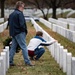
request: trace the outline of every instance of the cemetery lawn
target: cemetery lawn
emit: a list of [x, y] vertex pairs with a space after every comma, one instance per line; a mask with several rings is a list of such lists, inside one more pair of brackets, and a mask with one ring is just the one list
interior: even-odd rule
[[8, 30], [3, 31], [5, 32], [0, 33], [0, 52], [2, 52], [3, 46], [3, 41], [5, 41], [5, 40], [9, 35], [9, 34]]
[[59, 43], [63, 46], [65, 47], [63, 48], [69, 50], [67, 51], [72, 53], [72, 56], [75, 56], [75, 43], [72, 42], [66, 38], [57, 33], [52, 31], [51, 29], [47, 27], [43, 24], [39, 22], [37, 22], [45, 31], [55, 39], [58, 40]]
[[68, 17], [71, 18], [69, 17], [75, 18], [75, 13], [74, 13]]
[[[14, 61], [16, 65], [16, 66], [8, 68], [10, 69], [8, 70], [6, 75], [66, 75], [66, 74], [62, 72], [62, 71], [59, 67], [59, 66], [54, 59], [54, 57], [53, 59], [49, 51], [48, 50], [47, 48], [46, 51], [42, 57], [41, 56], [40, 60], [36, 61], [32, 61], [32, 63], [35, 63], [35, 66], [33, 67], [26, 66], [24, 63], [22, 53], [21, 51], [15, 55], [14, 60]], [[28, 29], [27, 39], [26, 37], [27, 45], [29, 41], [35, 34], [35, 30], [32, 25], [31, 23], [27, 23]]]
[[62, 13], [57, 15], [58, 19], [59, 18], [63, 17], [61, 18], [67, 18], [67, 15], [70, 11], [65, 12], [65, 14], [62, 10]]
[[[67, 15], [70, 11], [65, 12], [64, 14], [63, 10], [61, 14], [57, 14], [56, 17], [58, 18], [62, 18], [60, 17], [64, 18], [67, 18]], [[48, 14], [48, 18], [52, 17], [52, 14]], [[71, 15], [72, 18], [74, 16], [75, 18], [75, 13], [73, 16]], [[44, 16], [39, 16], [42, 17]]]

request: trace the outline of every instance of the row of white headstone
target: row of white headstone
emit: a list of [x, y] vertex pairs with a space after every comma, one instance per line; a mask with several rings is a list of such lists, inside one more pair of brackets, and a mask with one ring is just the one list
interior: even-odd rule
[[[51, 53], [52, 57], [54, 57], [55, 61], [56, 60], [60, 67], [60, 69], [62, 69], [64, 70], [62, 71], [68, 75], [75, 75], [75, 57], [72, 57], [72, 54], [67, 51], [69, 50], [65, 49], [64, 49], [63, 45], [62, 47], [60, 43], [57, 42], [47, 47]], [[38, 31], [42, 31], [44, 36], [42, 37], [47, 41], [54, 40], [54, 38], [53, 38], [45, 31], [32, 19], [31, 20], [31, 21], [33, 25], [37, 32]], [[44, 21], [43, 20], [43, 22], [44, 22]]]
[[75, 24], [75, 18], [58, 18], [58, 20], [60, 20], [64, 22], [67, 22], [69, 24], [70, 23]]
[[9, 47], [7, 45], [4, 50], [3, 48], [3, 52], [0, 53], [0, 75], [6, 75], [7, 70], [8, 72], [9, 66]]
[[0, 18], [0, 23], [4, 22], [4, 18]]
[[65, 74], [66, 72], [66, 75], [75, 75], [75, 65], [74, 67], [75, 63], [75, 57], [72, 57], [72, 54], [70, 52], [69, 53], [67, 49], [64, 49], [63, 45], [62, 47], [60, 43], [57, 42], [53, 44], [49, 47], [49, 51], [51, 52], [52, 58], [53, 56], [55, 60], [56, 60], [60, 67], [60, 69], [62, 69]]
[[[50, 22], [57, 25], [70, 30], [75, 31], [75, 23], [73, 23], [74, 21], [73, 20], [68, 18], [66, 19], [62, 18], [58, 18], [58, 20], [51, 18], [49, 18], [49, 22]], [[72, 23], [72, 21], [73, 21], [73, 22]]]
[[[15, 10], [13, 9], [5, 9], [4, 11], [4, 15], [5, 19], [8, 19], [10, 14]], [[25, 9], [23, 12], [24, 15], [27, 16], [32, 16], [33, 12], [34, 12], [33, 9]], [[1, 22], [3, 22], [2, 20]], [[30, 14], [30, 12], [31, 12], [31, 13]], [[0, 16], [1, 16], [1, 15], [0, 14]]]
[[66, 22], [68, 27], [67, 28], [73, 31], [75, 31], [75, 18], [69, 18], [65, 19], [63, 18], [59, 18], [57, 19], [63, 22]]
[[[63, 9], [63, 10], [60, 8], [59, 7], [56, 11], [56, 15], [64, 13], [73, 11], [73, 10], [69, 8], [70, 9]], [[38, 16], [42, 16], [43, 15], [41, 11], [38, 9], [37, 10], [34, 14], [34, 15]], [[52, 8], [50, 8], [48, 13], [51, 14], [52, 14]], [[48, 9], [43, 9], [44, 13], [46, 14]]]
[[8, 22], [7, 20], [6, 22], [5, 22], [2, 24], [0, 24], [0, 33], [4, 31], [6, 29]]
[[75, 31], [72, 31], [62, 27], [56, 24], [51, 24], [53, 23], [49, 22], [42, 18], [40, 18], [39, 21], [43, 23], [45, 25], [51, 29], [55, 32], [56, 32], [70, 40], [70, 41], [75, 42]]
[[51, 23], [56, 24], [59, 26], [63, 27], [67, 29], [67, 23], [62, 21], [51, 18], [48, 19]]

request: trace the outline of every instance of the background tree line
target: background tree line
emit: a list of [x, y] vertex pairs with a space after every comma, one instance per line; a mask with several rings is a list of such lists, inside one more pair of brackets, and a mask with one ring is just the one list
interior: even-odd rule
[[[75, 0], [65, 0], [67, 1], [63, 0], [20, 0], [26, 3], [24, 4], [27, 6], [34, 7], [41, 10], [42, 14], [43, 14], [43, 18], [46, 19], [47, 19], [47, 17], [49, 13], [49, 9], [52, 8], [53, 13], [52, 14], [52, 18], [56, 18], [56, 9], [59, 8], [63, 8], [61, 9], [66, 8], [70, 8], [75, 9]], [[4, 17], [4, 8], [7, 7], [5, 8], [14, 7], [15, 3], [19, 0], [0, 0], [1, 16], [2, 17]], [[43, 9], [46, 8], [47, 8], [47, 10], [46, 15]]]

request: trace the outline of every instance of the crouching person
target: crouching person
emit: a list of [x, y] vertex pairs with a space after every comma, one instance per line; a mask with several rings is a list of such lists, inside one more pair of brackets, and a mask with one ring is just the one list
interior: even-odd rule
[[54, 40], [48, 41], [48, 42], [43, 39], [43, 33], [41, 31], [37, 31], [36, 34], [36, 36], [30, 40], [30, 41], [27, 47], [28, 49], [28, 53], [30, 57], [30, 59], [35, 60], [37, 60], [44, 54], [45, 50], [43, 46], [48, 46], [54, 43], [56, 40]]

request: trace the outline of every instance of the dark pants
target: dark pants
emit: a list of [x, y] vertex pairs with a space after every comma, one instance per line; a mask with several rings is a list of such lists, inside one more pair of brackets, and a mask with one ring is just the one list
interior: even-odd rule
[[37, 60], [44, 54], [45, 50], [44, 48], [39, 48], [34, 51], [32, 51], [28, 50], [28, 53], [30, 57], [32, 57], [36, 56], [35, 60], [36, 59]]
[[36, 55], [36, 60], [37, 60], [44, 54], [45, 50], [44, 48], [39, 48], [34, 51], [34, 55]]

